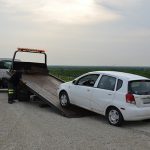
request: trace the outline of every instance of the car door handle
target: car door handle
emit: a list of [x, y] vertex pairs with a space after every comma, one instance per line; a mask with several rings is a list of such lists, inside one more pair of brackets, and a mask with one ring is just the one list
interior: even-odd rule
[[87, 92], [90, 92], [90, 89], [87, 89]]
[[113, 94], [109, 93], [107, 94], [110, 96]]

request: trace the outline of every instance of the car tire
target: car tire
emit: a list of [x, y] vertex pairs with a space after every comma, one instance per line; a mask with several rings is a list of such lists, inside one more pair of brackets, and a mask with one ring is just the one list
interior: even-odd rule
[[117, 126], [121, 126], [122, 125], [124, 120], [122, 115], [120, 111], [116, 108], [115, 107], [111, 107], [107, 112], [107, 115], [106, 116], [108, 121], [110, 125]]
[[63, 91], [63, 92], [60, 93], [59, 98], [60, 104], [61, 106], [66, 108], [70, 106], [70, 102], [69, 97], [67, 93]]

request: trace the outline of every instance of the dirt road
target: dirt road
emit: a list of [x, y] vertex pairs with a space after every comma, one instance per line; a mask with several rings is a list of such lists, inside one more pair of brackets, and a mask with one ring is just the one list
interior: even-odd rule
[[36, 104], [32, 104], [25, 102], [17, 102], [12, 105], [7, 103], [7, 95], [0, 93], [0, 150], [150, 150], [150, 121], [144, 122], [145, 121], [135, 122], [130, 122], [126, 123], [123, 127], [119, 128], [115, 127], [109, 125], [105, 119], [101, 116], [92, 116], [80, 118], [75, 118], [69, 119], [62, 116], [56, 113], [50, 108], [39, 108]]

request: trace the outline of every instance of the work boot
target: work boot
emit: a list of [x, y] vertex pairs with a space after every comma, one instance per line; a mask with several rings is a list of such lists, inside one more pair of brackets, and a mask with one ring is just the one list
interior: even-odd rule
[[13, 104], [15, 102], [13, 101], [8, 101], [9, 104]]

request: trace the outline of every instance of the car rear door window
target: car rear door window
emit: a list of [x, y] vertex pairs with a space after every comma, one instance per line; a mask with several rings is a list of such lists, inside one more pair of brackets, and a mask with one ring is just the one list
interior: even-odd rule
[[109, 76], [105, 75], [103, 75], [100, 80], [99, 85], [98, 83], [98, 88], [103, 89], [114, 91], [116, 82], [116, 78], [114, 77]]
[[99, 76], [99, 74], [90, 74], [92, 75], [87, 75], [81, 78], [77, 81], [77, 85], [83, 86], [87, 86], [94, 87], [94, 85], [97, 80]]
[[118, 79], [116, 91], [119, 91], [117, 90], [121, 89], [122, 85], [123, 85], [123, 81], [120, 79]]

